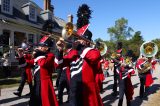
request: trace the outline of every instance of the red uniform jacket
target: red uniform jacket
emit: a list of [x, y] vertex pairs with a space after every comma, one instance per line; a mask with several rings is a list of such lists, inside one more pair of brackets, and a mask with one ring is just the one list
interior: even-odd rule
[[[32, 74], [31, 70], [32, 66], [28, 64], [25, 66], [25, 70], [27, 77], [27, 81], [28, 83], [32, 83]], [[31, 60], [31, 58], [32, 58], [30, 54], [25, 54], [24, 57], [26, 61], [27, 62]]]
[[[69, 84], [70, 82], [70, 75], [71, 77], [70, 72], [70, 64], [66, 64], [66, 66], [62, 68], [65, 68], [66, 70], [66, 74], [68, 82]], [[73, 49], [69, 49], [65, 52], [67, 52], [66, 56], [65, 54], [63, 58], [68, 58], [70, 54], [70, 51], [74, 51]], [[77, 51], [74, 52], [76, 52], [77, 55]]]
[[40, 56], [35, 59], [29, 62], [32, 64], [36, 63], [37, 62], [40, 67], [39, 72], [40, 70], [40, 74], [41, 88], [41, 94], [42, 106], [58, 106], [58, 102], [57, 101], [56, 96], [53, 85], [52, 79], [52, 75], [54, 68], [54, 54], [52, 53], [48, 53], [47, 56]]
[[79, 56], [77, 51], [75, 50], [70, 51], [69, 55], [68, 56], [64, 58], [64, 65], [68, 65], [74, 63], [76, 64], [77, 61], [81, 59], [82, 59], [81, 63], [79, 63], [83, 66], [78, 68], [80, 69], [76, 71], [72, 71], [72, 66], [71, 69], [71, 80], [73, 76], [80, 73], [81, 71], [82, 75], [82, 89], [83, 87], [82, 94], [83, 98], [82, 103], [83, 101], [83, 106], [103, 106], [103, 105], [99, 92], [98, 87], [97, 89], [96, 77], [100, 72], [99, 67], [100, 69], [100, 63], [99, 65], [100, 59], [100, 52], [97, 50], [90, 48], [86, 48], [80, 56]]
[[21, 56], [19, 55], [21, 57], [16, 57], [16, 58], [19, 62], [18, 68], [19, 67], [20, 68], [24, 68], [25, 70], [26, 75], [27, 77], [27, 81], [28, 83], [32, 83], [32, 75], [31, 68], [32, 66], [26, 63], [31, 60], [31, 55], [29, 54], [23, 54], [25, 55], [21, 54]]
[[95, 80], [98, 86], [99, 93], [102, 89], [102, 85], [105, 78], [102, 70], [102, 64], [99, 60], [98, 65], [95, 69], [96, 73], [97, 71], [96, 75]]
[[120, 79], [120, 80], [124, 80], [125, 78], [125, 84], [124, 82], [125, 86], [126, 89], [124, 90], [127, 90], [126, 95], [127, 100], [132, 100], [133, 99], [134, 89], [134, 88], [131, 81], [131, 74], [134, 74], [135, 72], [133, 68], [129, 68], [125, 69], [125, 67], [121, 66], [120, 69], [119, 73]]
[[[150, 69], [149, 72], [144, 73], [143, 75], [146, 75], [146, 79], [145, 84], [146, 87], [150, 86], [153, 82], [151, 71]], [[144, 64], [145, 60], [141, 58], [142, 59], [138, 59], [137, 61], [136, 68], [139, 69], [140, 69], [142, 64]], [[153, 65], [155, 62], [152, 64]]]

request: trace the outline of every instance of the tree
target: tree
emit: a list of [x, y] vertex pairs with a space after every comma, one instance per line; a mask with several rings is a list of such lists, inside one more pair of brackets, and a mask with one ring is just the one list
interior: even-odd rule
[[128, 41], [128, 48], [126, 49], [132, 50], [134, 54], [136, 59], [139, 57], [140, 53], [140, 47], [144, 41], [142, 35], [141, 37], [141, 33], [142, 32], [139, 31], [135, 32], [135, 33], [131, 39], [129, 40]]
[[156, 56], [158, 58], [160, 58], [160, 39], [155, 39], [153, 40], [152, 40], [158, 47], [159, 48], [157, 53]]
[[107, 31], [110, 35], [112, 41], [119, 41], [128, 39], [132, 37], [131, 31], [132, 33], [133, 31], [133, 29], [132, 28], [127, 26], [128, 24], [128, 20], [124, 18], [121, 18], [115, 21], [115, 25], [114, 26], [107, 29]]

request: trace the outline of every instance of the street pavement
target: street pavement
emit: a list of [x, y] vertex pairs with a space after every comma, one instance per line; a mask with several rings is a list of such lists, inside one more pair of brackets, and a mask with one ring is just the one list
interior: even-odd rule
[[[157, 64], [156, 66], [156, 70], [153, 73], [154, 84], [150, 87], [150, 91], [148, 97], [146, 97], [142, 99], [139, 98], [139, 86], [140, 86], [139, 82], [139, 78], [137, 72], [133, 75], [131, 79], [132, 79], [132, 83], [134, 86], [134, 92], [133, 99], [131, 105], [134, 106], [143, 106], [147, 105], [148, 101], [153, 100], [151, 99], [158, 90], [160, 90], [160, 65]], [[2, 89], [1, 91], [0, 102], [0, 106], [28, 106], [29, 96], [25, 96], [29, 91], [29, 86], [27, 85], [26, 84], [23, 90], [22, 97], [17, 97], [14, 95], [13, 94], [14, 91], [16, 91], [17, 87]], [[101, 94], [102, 99], [105, 106], [118, 106], [118, 96], [114, 96], [112, 95], [113, 77], [113, 72], [109, 70], [110, 76], [105, 79], [104, 84], [103, 86], [104, 90], [103, 94]], [[67, 100], [67, 96], [65, 90], [64, 93], [65, 91], [64, 95], [65, 94], [63, 98], [64, 98], [64, 103]], [[123, 106], [126, 106], [126, 100], [124, 95]], [[70, 106], [66, 103], [65, 103], [64, 104], [60, 106]], [[57, 90], [55, 87], [55, 89], [57, 95]], [[55, 86], [55, 81], [53, 81], [53, 82]], [[156, 106], [156, 104], [153, 105]], [[160, 101], [156, 101], [159, 102], [160, 102]]]

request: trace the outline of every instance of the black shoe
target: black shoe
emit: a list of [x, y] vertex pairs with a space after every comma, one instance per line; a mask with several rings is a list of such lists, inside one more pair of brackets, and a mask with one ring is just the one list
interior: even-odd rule
[[29, 93], [24, 96], [30, 96], [31, 93]]
[[13, 94], [19, 97], [21, 97], [21, 93], [18, 91], [14, 92], [13, 93]]
[[142, 98], [145, 96], [142, 95], [138, 96], [140, 99], [144, 99]]
[[66, 103], [69, 103], [69, 100], [67, 100]]

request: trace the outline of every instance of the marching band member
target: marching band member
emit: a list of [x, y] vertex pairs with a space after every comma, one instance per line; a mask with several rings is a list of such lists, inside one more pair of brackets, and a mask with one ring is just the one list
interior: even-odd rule
[[[29, 83], [30, 93], [32, 90], [32, 77], [31, 68], [32, 66], [26, 63], [26, 61], [30, 61], [31, 59], [31, 54], [29, 54], [29, 49], [31, 49], [27, 46], [24, 48], [18, 48], [18, 55], [17, 59], [19, 60], [19, 64], [18, 68], [21, 69], [22, 73], [21, 74], [21, 81], [19, 87], [16, 92], [14, 92], [12, 93], [20, 97], [22, 93], [22, 91], [26, 81], [27, 81], [28, 85]], [[28, 95], [31, 93], [27, 94]]]
[[109, 69], [109, 61], [110, 60], [104, 59], [103, 66], [104, 71], [104, 75], [105, 77], [109, 77], [109, 71], [108, 73]]
[[[76, 50], [69, 51], [70, 55], [69, 55], [65, 58], [63, 58], [63, 64], [64, 66], [68, 64], [69, 65], [70, 65], [71, 76], [70, 81], [70, 100], [69, 102], [70, 106], [103, 106], [103, 104], [99, 93], [95, 79], [96, 74], [99, 73], [100, 68], [101, 70], [101, 65], [99, 65], [100, 61], [100, 52], [96, 49], [94, 49], [89, 47], [88, 48], [89, 44], [87, 41], [80, 39], [79, 39], [75, 41], [74, 48]], [[85, 38], [89, 40], [91, 40], [92, 33], [88, 30], [87, 30], [83, 36]], [[59, 48], [61, 47], [56, 47]], [[58, 41], [57, 43], [59, 43]], [[62, 50], [62, 47], [61, 48]]]
[[[58, 72], [59, 71], [61, 70], [60, 79], [59, 77], [58, 91], [58, 100], [59, 104], [62, 104], [63, 102], [63, 92], [65, 87], [67, 90], [68, 98], [67, 102], [69, 102], [69, 92], [70, 88], [69, 90], [70, 75], [70, 67], [68, 66], [64, 66], [66, 67], [62, 67], [58, 68]], [[68, 43], [66, 46], [66, 51], [64, 51], [65, 53], [63, 57], [63, 58], [67, 58], [67, 57], [69, 53], [72, 49], [72, 44]], [[59, 53], [58, 51], [57, 53]]]
[[55, 66], [54, 59], [55, 58], [54, 54], [50, 52], [50, 47], [52, 47], [52, 43], [51, 38], [50, 40], [48, 36], [44, 36], [40, 41], [39, 45], [38, 43], [38, 48], [35, 50], [34, 59], [26, 63], [33, 65], [34, 65], [34, 85], [32, 93], [30, 98], [29, 105], [32, 106], [58, 106], [58, 104], [56, 96], [53, 85], [52, 78], [52, 74], [54, 70]]
[[[153, 82], [152, 75], [152, 68], [157, 62], [154, 60], [152, 60], [152, 57], [146, 57], [142, 55], [141, 56], [137, 61], [136, 68], [138, 69], [140, 81], [140, 88], [139, 97], [142, 98], [144, 97], [144, 92], [148, 93], [146, 92], [150, 89], [149, 88]], [[151, 65], [146, 65], [149, 64]]]
[[134, 93], [133, 88], [134, 90], [131, 80], [131, 74], [134, 74], [135, 72], [133, 68], [132, 58], [133, 54], [134, 53], [130, 50], [128, 50], [124, 61], [122, 62], [119, 70], [116, 71], [119, 73], [119, 99], [118, 106], [122, 106], [123, 102], [123, 100], [124, 94], [125, 94], [127, 102], [127, 106], [131, 106], [130, 100], [131, 102], [133, 94]]
[[118, 42], [117, 45], [117, 50], [115, 56], [111, 56], [112, 59], [111, 62], [114, 63], [114, 71], [113, 69], [114, 73], [113, 71], [114, 76], [114, 80], [113, 89], [113, 95], [116, 96], [118, 94], [117, 89], [117, 82], [119, 79], [119, 77], [117, 71], [118, 69], [119, 71], [120, 65], [123, 61], [122, 52], [122, 42]]
[[[102, 55], [99, 63], [98, 62], [99, 68], [100, 69], [96, 69], [98, 70], [98, 74], [97, 72], [95, 79], [96, 77], [95, 81], [96, 79], [97, 86], [100, 93], [101, 93], [105, 92], [103, 90], [103, 82], [105, 79], [103, 71], [103, 65], [105, 61], [104, 57]], [[101, 45], [100, 42], [97, 41], [96, 44], [95, 49], [99, 50], [97, 49], [100, 48]], [[100, 68], [100, 67], [101, 67], [102, 68]]]

